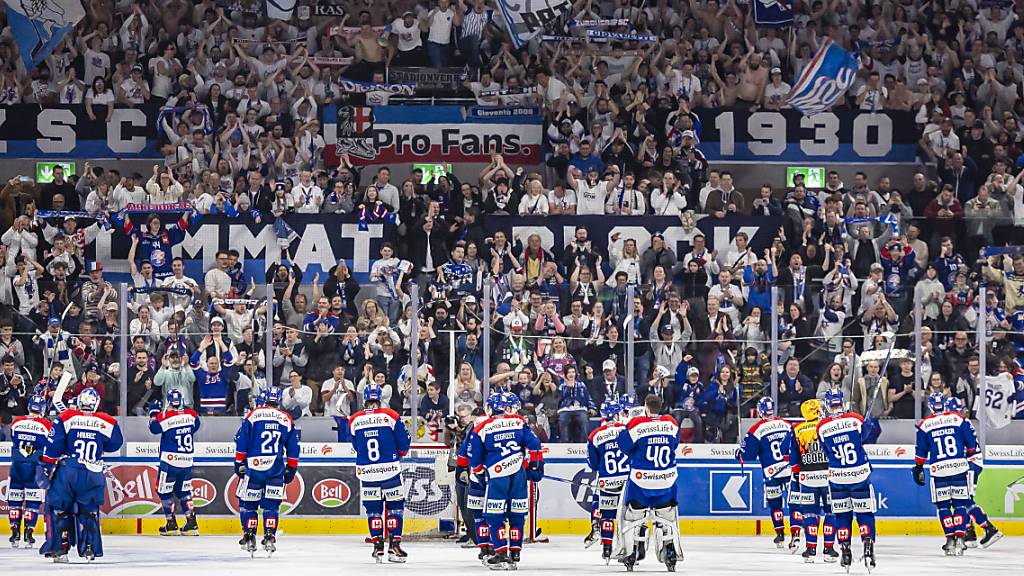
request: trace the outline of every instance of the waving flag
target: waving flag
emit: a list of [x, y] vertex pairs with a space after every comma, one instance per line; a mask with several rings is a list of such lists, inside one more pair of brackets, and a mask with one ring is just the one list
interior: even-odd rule
[[853, 83], [858, 69], [858, 61], [856, 57], [826, 37], [817, 53], [807, 66], [787, 97], [786, 102], [808, 116], [827, 111]]
[[53, 50], [73, 28], [75, 24], [86, 15], [80, 0], [4, 0], [6, 7], [6, 14], [25, 67], [31, 70], [49, 55]]
[[753, 0], [754, 21], [756, 25], [773, 27], [791, 25], [794, 20], [791, 3], [783, 0]]
[[526, 44], [529, 40], [545, 31], [546, 27], [552, 26], [570, 12], [572, 5], [572, 0], [498, 0], [498, 5], [517, 48]]

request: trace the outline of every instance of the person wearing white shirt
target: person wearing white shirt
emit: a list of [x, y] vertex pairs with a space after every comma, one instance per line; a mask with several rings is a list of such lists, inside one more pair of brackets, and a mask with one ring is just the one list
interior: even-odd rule
[[397, 36], [397, 50], [394, 55], [393, 65], [406, 66], [415, 66], [423, 64], [422, 54], [423, 50], [420, 25], [412, 11], [405, 11], [401, 18], [397, 18], [391, 23], [390, 30], [391, 35]]
[[662, 188], [652, 191], [651, 196], [651, 205], [656, 215], [663, 215], [676, 216], [680, 215], [686, 210], [687, 204], [686, 198], [682, 190], [679, 186], [674, 173], [667, 172], [663, 175]]
[[720, 311], [728, 316], [732, 322], [737, 327], [741, 325], [740, 310], [745, 303], [742, 288], [732, 283], [733, 275], [729, 270], [721, 270], [718, 274], [718, 282], [713, 285], [709, 290], [708, 297], [715, 297], [719, 299], [719, 307]]
[[549, 212], [549, 204], [540, 181], [536, 179], [528, 181], [527, 186], [527, 193], [521, 199], [518, 212], [520, 216], [546, 216]]
[[749, 239], [747, 234], [741, 231], [736, 234], [733, 245], [725, 252], [724, 258], [719, 261], [722, 267], [730, 269], [735, 272], [744, 270], [748, 266], [753, 266], [758, 260], [756, 253], [750, 249], [748, 243]]
[[692, 104], [697, 102], [701, 92], [701, 83], [699, 78], [693, 74], [693, 62], [687, 61], [682, 64], [682, 70], [674, 70], [672, 76], [670, 83], [670, 91], [677, 96], [686, 96]]
[[603, 215], [605, 211], [605, 204], [607, 196], [619, 186], [621, 175], [617, 165], [612, 165], [610, 169], [611, 175], [604, 180], [599, 179], [599, 174], [596, 168], [592, 167], [589, 169], [585, 180], [579, 168], [570, 166], [567, 172], [567, 182], [569, 186], [576, 190], [578, 203], [576, 211], [576, 215]]
[[427, 53], [431, 66], [439, 68], [447, 66], [450, 54], [450, 47], [453, 25], [461, 25], [461, 14], [450, 5], [450, 0], [438, 0], [438, 6], [430, 11], [425, 19], [428, 28]]
[[333, 368], [332, 378], [326, 380], [322, 383], [320, 393], [324, 407], [324, 416], [335, 418], [347, 418], [352, 414], [357, 406], [357, 399], [355, 387], [352, 381], [345, 378], [344, 367], [339, 365]]
[[231, 279], [225, 271], [230, 264], [230, 257], [227, 251], [218, 251], [216, 255], [217, 265], [205, 273], [204, 282], [206, 292], [213, 298], [227, 298], [231, 290]]
[[23, 215], [15, 218], [13, 225], [2, 236], [2, 243], [8, 248], [7, 259], [13, 261], [18, 255], [23, 254], [30, 260], [35, 260], [35, 254], [39, 240], [37, 235], [31, 229], [31, 221], [28, 216]]
[[378, 196], [380, 200], [392, 208], [393, 210], [398, 208], [400, 204], [400, 194], [398, 189], [394, 184], [390, 183], [390, 169], [387, 167], [381, 167], [378, 171], [375, 184], [378, 192]]
[[575, 191], [571, 189], [566, 188], [560, 184], [556, 184], [548, 193], [548, 198], [549, 214], [576, 215], [577, 199]]
[[297, 213], [308, 214], [315, 214], [319, 213], [324, 200], [323, 191], [312, 180], [310, 171], [302, 171], [299, 175], [299, 182], [294, 185], [291, 192], [293, 198], [293, 202]]
[[764, 89], [763, 106], [772, 110], [777, 110], [790, 107], [785, 101], [792, 87], [787, 83], [782, 81], [782, 72], [780, 68], [775, 67], [770, 70], [770, 80]]
[[609, 194], [606, 201], [605, 210], [606, 214], [627, 215], [645, 215], [647, 211], [647, 205], [644, 193], [635, 188], [635, 176], [631, 173], [627, 173], [622, 180], [622, 184]]
[[536, 79], [540, 87], [540, 92], [543, 98], [545, 105], [553, 109], [559, 108], [560, 101], [564, 98], [572, 96], [566, 84], [557, 78], [550, 75], [550, 71], [546, 69], [542, 69], [537, 72]]

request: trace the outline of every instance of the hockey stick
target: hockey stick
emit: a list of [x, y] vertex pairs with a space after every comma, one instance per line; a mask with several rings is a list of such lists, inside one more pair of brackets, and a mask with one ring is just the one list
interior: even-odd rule
[[110, 481], [112, 486], [114, 490], [123, 495], [128, 495], [124, 487], [120, 480], [115, 476], [110, 465], [104, 463], [103, 468], [103, 473], [106, 478]]
[[574, 486], [589, 486], [593, 487], [593, 483], [587, 481], [581, 482], [569, 479], [546, 475], [542, 475], [543, 480], [544, 479], [550, 480], [558, 482], [570, 484]]

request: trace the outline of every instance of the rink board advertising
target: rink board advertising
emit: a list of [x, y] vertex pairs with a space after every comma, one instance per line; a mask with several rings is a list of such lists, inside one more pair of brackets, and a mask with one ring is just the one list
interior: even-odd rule
[[[734, 458], [735, 445], [717, 445], [682, 445], [677, 452], [679, 477], [677, 482], [680, 518], [764, 519], [767, 514], [759, 465], [741, 466]], [[325, 518], [361, 518], [360, 488], [355, 473], [354, 453], [349, 444], [303, 443], [298, 479], [287, 487], [281, 514], [296, 517]], [[548, 478], [539, 484], [539, 520], [580, 520], [588, 516], [597, 479], [586, 465], [586, 446], [557, 444], [547, 447], [545, 473]], [[935, 511], [927, 487], [918, 487], [912, 481], [913, 446], [875, 445], [867, 447], [872, 466], [879, 518], [934, 519]], [[159, 500], [155, 492], [158, 461], [157, 443], [129, 443], [126, 456], [106, 458], [121, 484], [120, 490], [107, 481], [106, 498], [102, 511], [108, 517], [144, 518], [161, 516]], [[986, 449], [986, 466], [978, 486], [978, 501], [995, 519], [1023, 519], [1024, 511], [1024, 447], [991, 446]], [[195, 504], [204, 517], [237, 515], [237, 479], [232, 470], [234, 447], [229, 443], [198, 443], [193, 487]], [[408, 511], [419, 517], [450, 517], [453, 494], [444, 471], [449, 453], [443, 448], [417, 449], [403, 464]], [[0, 502], [6, 502], [10, 445], [5, 442], [0, 450]]]

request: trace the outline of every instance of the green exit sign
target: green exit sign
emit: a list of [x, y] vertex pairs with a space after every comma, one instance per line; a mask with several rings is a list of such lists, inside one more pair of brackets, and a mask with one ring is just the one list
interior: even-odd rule
[[53, 169], [58, 166], [62, 167], [65, 179], [75, 174], [75, 162], [37, 162], [36, 176], [35, 181], [40, 184], [49, 183], [53, 181]]
[[822, 167], [787, 167], [786, 182], [787, 187], [794, 187], [794, 177], [798, 174], [804, 175], [804, 185], [808, 188], [823, 188], [825, 184], [825, 169]]
[[432, 182], [436, 183], [438, 178], [451, 172], [451, 164], [434, 164], [418, 163], [413, 165], [413, 171], [419, 169], [423, 171], [423, 175], [421, 179], [421, 184], [427, 184]]

